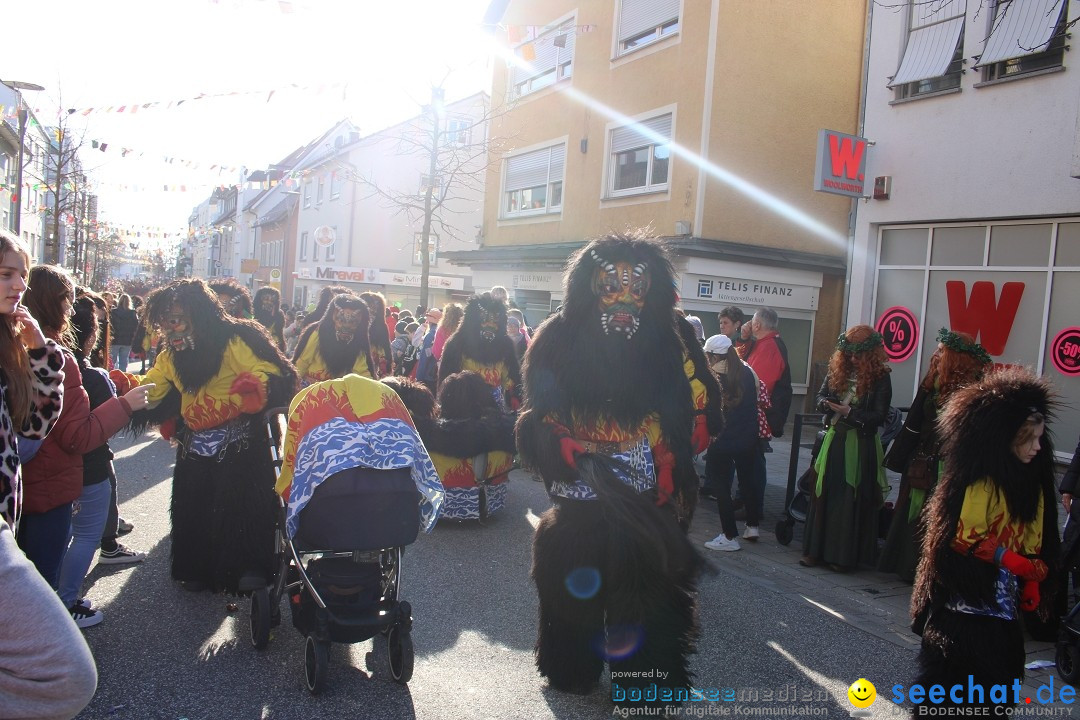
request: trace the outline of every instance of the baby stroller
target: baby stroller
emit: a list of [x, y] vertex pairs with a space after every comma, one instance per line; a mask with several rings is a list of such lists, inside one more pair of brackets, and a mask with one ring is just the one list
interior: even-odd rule
[[[315, 695], [326, 686], [330, 642], [358, 643], [380, 634], [385, 637], [391, 676], [396, 682], [407, 683], [413, 674], [414, 652], [411, 636], [412, 619], [410, 603], [399, 600], [402, 548], [416, 541], [420, 524], [418, 493], [408, 467], [388, 470], [356, 467], [334, 473], [320, 482], [299, 514], [299, 522], [290, 539], [287, 530], [285, 501], [281, 501], [276, 538], [276, 573], [271, 586], [252, 592], [250, 610], [250, 639], [256, 650], [266, 649], [272, 628], [280, 624], [280, 599], [287, 596], [295, 628], [305, 636], [305, 687]], [[278, 453], [285, 409], [279, 408], [266, 413], [275, 465], [281, 470], [282, 459]]]

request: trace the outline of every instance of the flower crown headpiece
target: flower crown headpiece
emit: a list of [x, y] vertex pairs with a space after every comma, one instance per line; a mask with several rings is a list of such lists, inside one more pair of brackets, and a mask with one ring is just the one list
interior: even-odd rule
[[857, 343], [854, 343], [847, 339], [846, 333], [841, 333], [838, 338], [836, 347], [839, 351], [852, 354], [858, 354], [878, 348], [883, 346], [883, 338], [878, 332], [874, 331], [865, 339]]
[[941, 328], [937, 336], [937, 342], [954, 351], [968, 353], [984, 364], [988, 364], [992, 363], [992, 358], [982, 345], [976, 342], [969, 342], [962, 338], [960, 335], [945, 328]]

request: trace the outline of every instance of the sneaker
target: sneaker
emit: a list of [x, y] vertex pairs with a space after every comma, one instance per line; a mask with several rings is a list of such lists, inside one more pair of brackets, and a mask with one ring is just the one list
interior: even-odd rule
[[118, 522], [117, 531], [117, 536], [122, 536], [128, 534], [133, 531], [134, 527], [135, 527], [133, 523], [129, 522], [122, 518], [120, 518]]
[[744, 539], [753, 542], [757, 542], [760, 536], [758, 527], [746, 525], [741, 536]]
[[734, 538], [729, 539], [722, 533], [710, 541], [703, 543], [706, 547], [713, 550], [730, 552], [742, 550], [738, 541]]
[[79, 598], [75, 600], [75, 605], [79, 605], [89, 609], [93, 607], [93, 601], [89, 599], [85, 598]]
[[70, 609], [71, 616], [75, 623], [79, 628], [83, 629], [97, 625], [103, 621], [103, 615], [100, 611], [94, 610], [83, 605], [76, 603]]
[[99, 554], [98, 564], [125, 564], [141, 562], [147, 557], [145, 552], [131, 550], [131, 549], [122, 544], [118, 544], [113, 551], [101, 550]]

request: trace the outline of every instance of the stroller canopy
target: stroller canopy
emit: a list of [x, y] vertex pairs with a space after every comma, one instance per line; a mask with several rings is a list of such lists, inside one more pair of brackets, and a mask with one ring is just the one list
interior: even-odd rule
[[275, 490], [287, 500], [286, 529], [289, 537], [294, 537], [299, 524], [298, 516], [318, 486], [326, 479], [338, 472], [358, 467], [381, 469], [410, 468], [412, 478], [421, 497], [420, 504], [421, 525], [429, 533], [437, 521], [445, 492], [438, 475], [403, 403], [393, 389], [379, 382], [352, 373], [341, 378], [314, 383], [300, 391], [291, 403], [284, 445], [282, 469]]

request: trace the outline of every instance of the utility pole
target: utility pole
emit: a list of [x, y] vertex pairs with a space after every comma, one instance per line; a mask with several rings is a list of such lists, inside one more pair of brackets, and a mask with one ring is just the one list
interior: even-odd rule
[[426, 311], [428, 307], [430, 264], [430, 241], [433, 211], [433, 195], [437, 181], [438, 163], [440, 144], [440, 115], [443, 109], [444, 101], [444, 90], [440, 87], [432, 87], [431, 100], [429, 107], [432, 124], [428, 180], [425, 194], [424, 211], [424, 220], [421, 241], [421, 274], [420, 303]]

